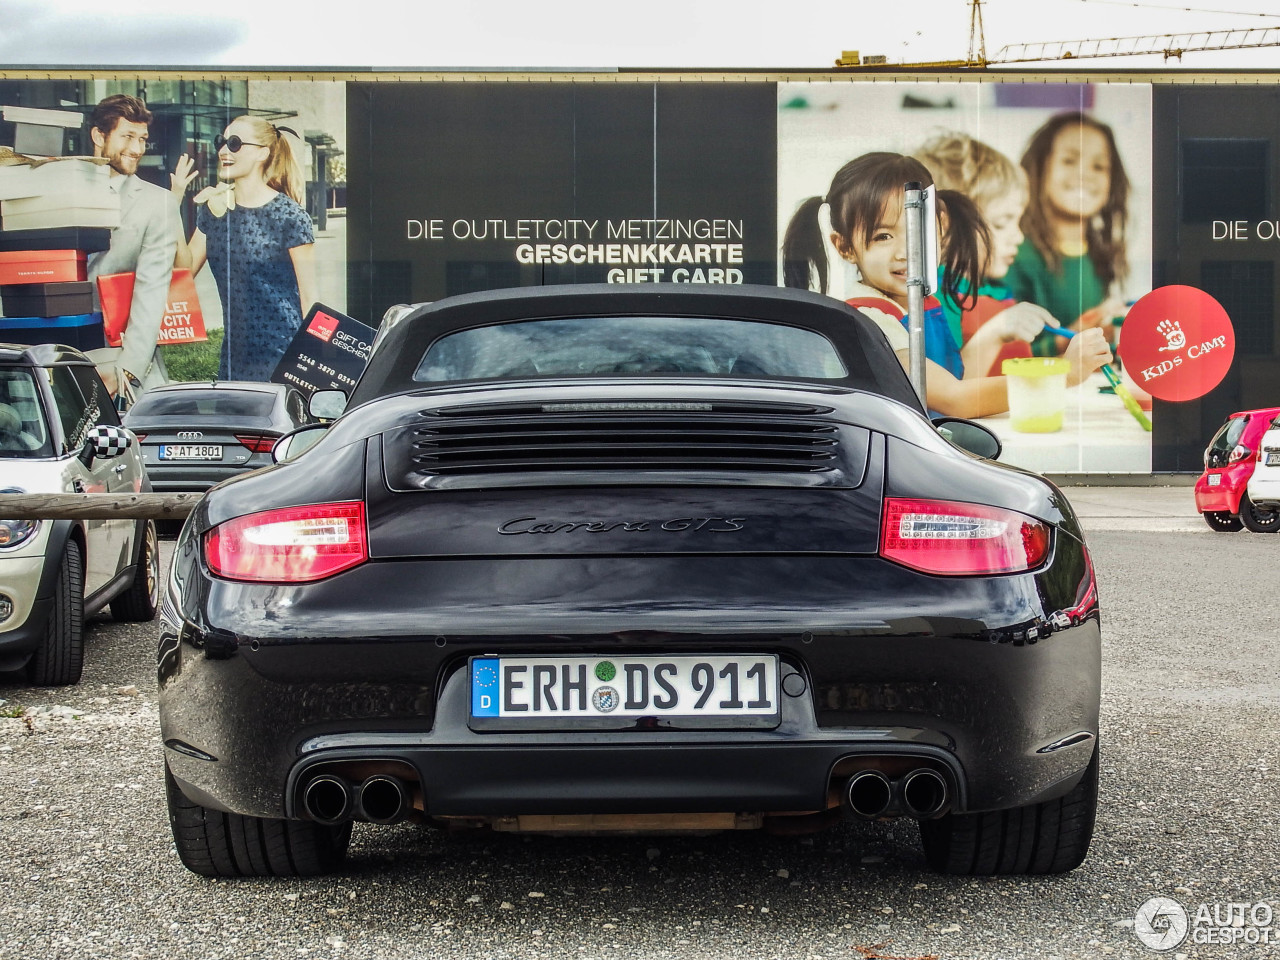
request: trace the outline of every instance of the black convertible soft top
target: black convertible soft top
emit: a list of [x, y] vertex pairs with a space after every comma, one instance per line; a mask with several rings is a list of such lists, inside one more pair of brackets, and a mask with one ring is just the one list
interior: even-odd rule
[[873, 321], [842, 302], [823, 295], [786, 288], [745, 285], [642, 284], [638, 285], [583, 284], [506, 289], [453, 297], [415, 308], [381, 339], [348, 404], [348, 409], [383, 395], [423, 388], [413, 376], [427, 348], [442, 336], [461, 330], [511, 321], [565, 317], [615, 317], [638, 316], [706, 317], [770, 321], [813, 331], [827, 338], [839, 352], [848, 372], [844, 379], [823, 381], [825, 386], [837, 385], [881, 395], [925, 412], [889, 342]]

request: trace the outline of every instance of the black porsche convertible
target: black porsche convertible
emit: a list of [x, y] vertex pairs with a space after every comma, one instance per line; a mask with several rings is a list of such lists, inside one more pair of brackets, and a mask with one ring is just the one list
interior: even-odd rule
[[509, 831], [815, 831], [851, 817], [917, 819], [928, 864], [955, 874], [1057, 873], [1080, 865], [1090, 845], [1097, 799], [1101, 629], [1093, 571], [1078, 522], [1062, 493], [1044, 478], [994, 462], [995, 437], [967, 421], [930, 422], [883, 334], [863, 315], [827, 297], [766, 287], [600, 286], [532, 288], [462, 296], [404, 311], [381, 330], [368, 367], [334, 423], [303, 427], [277, 447], [278, 464], [211, 489], [184, 525], [163, 604], [158, 668], [167, 793], [178, 854], [189, 870], [209, 876], [314, 875], [340, 866], [354, 821]]

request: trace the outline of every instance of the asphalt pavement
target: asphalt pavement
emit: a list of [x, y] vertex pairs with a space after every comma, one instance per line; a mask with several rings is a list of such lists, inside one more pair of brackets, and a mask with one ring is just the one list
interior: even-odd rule
[[[334, 877], [305, 880], [204, 880], [183, 870], [173, 849], [164, 804], [155, 681], [155, 624], [117, 624], [106, 614], [91, 622], [84, 682], [70, 689], [29, 688], [20, 674], [0, 674], [0, 960], [264, 958], [268, 960], [371, 960], [553, 958], [568, 960], [873, 960], [1152, 960], [1268, 960], [1280, 953], [1280, 831], [1280, 595], [1272, 586], [1280, 535], [1212, 532], [1195, 514], [1191, 487], [1064, 487], [1088, 532], [1103, 609], [1102, 797], [1091, 855], [1079, 869], [1060, 877], [954, 878], [932, 874], [925, 865], [915, 825], [849, 823], [811, 837], [776, 837], [759, 833], [591, 838], [442, 833], [409, 825], [357, 828], [347, 866]], [[1142, 946], [1135, 931], [1136, 914], [1156, 897], [1184, 907], [1195, 926], [1183, 943], [1161, 954]], [[1264, 933], [1276, 941], [1265, 945], [1242, 939]], [[1234, 946], [1202, 941], [1242, 937]]]
[[1081, 486], [1059, 485], [1076, 511], [1086, 532], [1098, 530], [1142, 532], [1184, 532], [1213, 534], [1196, 510], [1193, 487], [1189, 485], [1099, 486]]

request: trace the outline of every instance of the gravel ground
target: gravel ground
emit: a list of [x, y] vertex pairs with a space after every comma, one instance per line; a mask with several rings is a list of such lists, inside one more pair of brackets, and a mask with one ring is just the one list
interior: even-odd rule
[[[853, 824], [805, 839], [739, 835], [600, 839], [443, 834], [411, 827], [357, 827], [347, 869], [340, 876], [308, 881], [209, 881], [185, 872], [173, 852], [164, 806], [154, 678], [154, 629], [97, 618], [92, 625], [84, 682], [73, 689], [27, 689], [18, 675], [0, 675], [0, 958], [295, 958], [522, 957], [825, 958], [926, 957], [996, 960], [1158, 956], [1140, 945], [1132, 929], [1136, 908], [1150, 896], [1172, 896], [1185, 905], [1268, 902], [1277, 909], [1272, 933], [1280, 939], [1280, 841], [1275, 774], [1280, 741], [1280, 609], [1273, 578], [1280, 538], [1248, 534], [1216, 535], [1204, 532], [1100, 532], [1090, 535], [1104, 603], [1103, 802], [1091, 857], [1072, 875], [1047, 879], [952, 880], [927, 872], [913, 824]], [[1275, 946], [1199, 946], [1189, 943], [1162, 956], [1258, 958], [1280, 955]]]

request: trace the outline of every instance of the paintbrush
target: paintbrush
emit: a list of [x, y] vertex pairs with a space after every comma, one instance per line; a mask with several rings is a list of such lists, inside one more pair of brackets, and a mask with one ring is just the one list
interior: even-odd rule
[[[1112, 387], [1114, 394], [1118, 397], [1144, 430], [1148, 432], [1152, 431], [1152, 423], [1134, 397], [1122, 383], [1119, 376], [1109, 364], [1103, 364], [1100, 369]], [[1075, 336], [1075, 331], [1060, 327], [1046, 325], [1043, 329], [1056, 335], [1070, 339]]]

